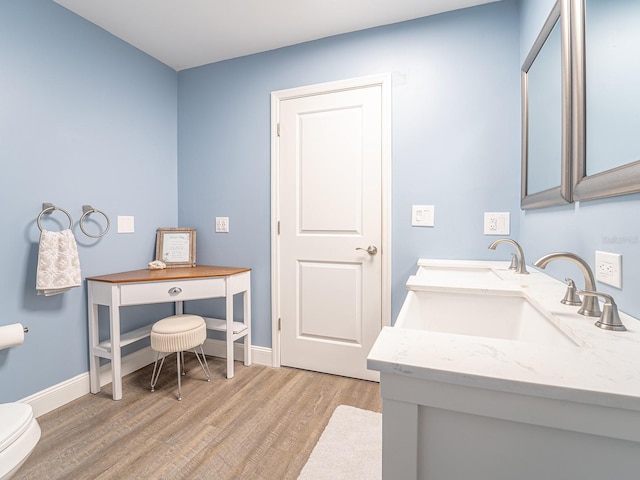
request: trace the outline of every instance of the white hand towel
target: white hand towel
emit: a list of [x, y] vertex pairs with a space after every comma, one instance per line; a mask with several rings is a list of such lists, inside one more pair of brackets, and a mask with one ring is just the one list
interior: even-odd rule
[[80, 286], [81, 280], [79, 257], [75, 238], [70, 229], [57, 232], [42, 230], [40, 238], [36, 282], [37, 295], [49, 296], [65, 292], [74, 287]]

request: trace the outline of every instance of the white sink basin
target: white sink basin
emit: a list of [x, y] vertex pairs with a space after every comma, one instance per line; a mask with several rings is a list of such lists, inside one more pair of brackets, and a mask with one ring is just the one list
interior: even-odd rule
[[465, 280], [469, 281], [488, 280], [501, 280], [501, 277], [491, 268], [487, 266], [457, 266], [433, 265], [435, 266], [424, 267], [419, 270], [417, 276], [421, 278], [431, 277], [435, 279], [440, 279], [446, 282]]
[[395, 324], [396, 327], [471, 336], [488, 337], [558, 346], [577, 346], [578, 344], [558, 328], [547, 316], [521, 295], [508, 295], [485, 291], [477, 294], [469, 293], [420, 290], [421, 291], [409, 291]]
[[521, 277], [508, 268], [509, 263], [503, 262], [465, 261], [431, 260], [421, 260], [418, 262], [419, 268], [415, 275], [409, 278], [407, 285], [410, 289], [412, 285], [434, 285], [460, 287], [469, 286], [477, 287], [483, 285], [495, 285], [508, 279], [512, 281]]

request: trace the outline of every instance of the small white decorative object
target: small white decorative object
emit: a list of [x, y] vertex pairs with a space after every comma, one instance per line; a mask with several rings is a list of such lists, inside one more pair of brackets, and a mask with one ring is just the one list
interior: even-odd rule
[[158, 260], [154, 260], [156, 261], [149, 262], [148, 267], [151, 270], [155, 270], [164, 269], [166, 268], [166, 264], [163, 262]]

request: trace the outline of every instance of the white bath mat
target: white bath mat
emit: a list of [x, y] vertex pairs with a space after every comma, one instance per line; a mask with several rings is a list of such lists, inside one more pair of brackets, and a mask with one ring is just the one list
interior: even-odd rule
[[320, 438], [297, 480], [371, 480], [382, 479], [382, 418], [380, 413], [365, 410], [340, 404], [335, 410]]

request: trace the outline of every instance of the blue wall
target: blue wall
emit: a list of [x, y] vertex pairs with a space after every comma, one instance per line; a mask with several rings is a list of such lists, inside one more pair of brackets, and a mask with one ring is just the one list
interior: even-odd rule
[[[0, 243], [0, 298], [2, 305], [0, 325], [20, 322], [30, 328], [23, 346], [0, 351], [0, 402], [17, 400], [88, 371], [86, 290], [84, 286], [53, 297], [35, 296], [35, 278], [39, 233], [36, 221], [43, 202], [51, 202], [68, 210], [74, 219], [83, 279], [87, 276], [146, 267], [154, 253], [156, 227], [177, 225], [177, 73], [164, 65], [49, 0], [1, 0], [0, 11], [0, 202], [5, 230]], [[77, 227], [83, 204], [90, 204], [110, 215], [112, 230], [100, 240], [89, 239]], [[117, 215], [135, 216], [135, 234], [116, 234]], [[58, 211], [43, 226], [53, 231], [67, 226], [66, 217]], [[87, 229], [98, 226], [88, 221]], [[139, 312], [142, 317], [151, 313]]]
[[[640, 195], [636, 194], [602, 200], [579, 202], [570, 205], [538, 210], [521, 211], [519, 240], [525, 250], [529, 262], [534, 262], [537, 258], [554, 251], [569, 251], [581, 256], [595, 269], [595, 250], [622, 254], [623, 264], [623, 288], [619, 289], [597, 282], [598, 290], [613, 295], [620, 309], [636, 317], [640, 317], [640, 236], [640, 223], [637, 218], [640, 211]], [[553, 0], [520, 0], [520, 57], [523, 62], [554, 4]], [[579, 287], [583, 287], [582, 276], [577, 267], [567, 261], [560, 261], [549, 264], [545, 271], [562, 281], [567, 275], [574, 279]]]
[[[636, 195], [529, 212], [519, 211], [520, 129], [520, 66], [553, 4], [550, 0], [509, 0], [394, 25], [326, 39], [183, 71], [178, 73], [49, 0], [1, 0], [0, 13], [0, 161], [4, 169], [0, 179], [0, 196], [6, 228], [0, 252], [3, 309], [0, 325], [19, 322], [31, 328], [23, 347], [0, 351], [0, 402], [20, 399], [88, 371], [85, 286], [55, 297], [37, 297], [34, 286], [39, 231], [35, 223], [43, 202], [54, 202], [74, 215], [83, 277], [144, 267], [153, 256], [156, 227], [187, 226], [198, 228], [198, 262], [253, 267], [255, 344], [270, 347], [270, 93], [276, 90], [384, 72], [392, 72], [393, 158], [393, 318], [404, 300], [404, 284], [419, 257], [509, 259], [509, 252], [486, 250], [492, 238], [482, 234], [483, 211], [509, 211], [512, 215], [512, 236], [523, 244], [529, 261], [553, 250], [572, 250], [592, 262], [595, 248], [624, 254], [624, 290], [611, 289], [623, 310], [640, 317], [640, 299], [631, 294], [639, 288], [640, 231], [636, 220], [640, 198]], [[99, 241], [85, 237], [76, 225], [85, 202], [105, 211], [112, 218], [112, 231]], [[410, 227], [411, 204], [435, 204], [437, 225], [433, 228]], [[136, 308], [123, 319], [131, 326], [157, 318], [155, 308]], [[135, 215], [135, 234], [116, 234], [116, 216]], [[230, 216], [231, 234], [214, 234], [214, 216]], [[557, 262], [547, 267], [555, 276], [578, 275], [567, 262]]]
[[[271, 347], [270, 252], [270, 93], [277, 90], [385, 72], [393, 73], [392, 103], [393, 307], [394, 319], [406, 294], [404, 285], [420, 257], [445, 258], [510, 258], [509, 251], [491, 252], [486, 247], [495, 238], [483, 236], [483, 211], [511, 211], [513, 234], [517, 234], [519, 218], [520, 112], [518, 13], [516, 2], [506, 1], [312, 42], [179, 72], [179, 218], [182, 225], [198, 228], [198, 262], [253, 267], [253, 298], [254, 344]], [[411, 204], [434, 204], [436, 224], [435, 228], [411, 227]], [[230, 216], [230, 234], [215, 234], [215, 216]]]

